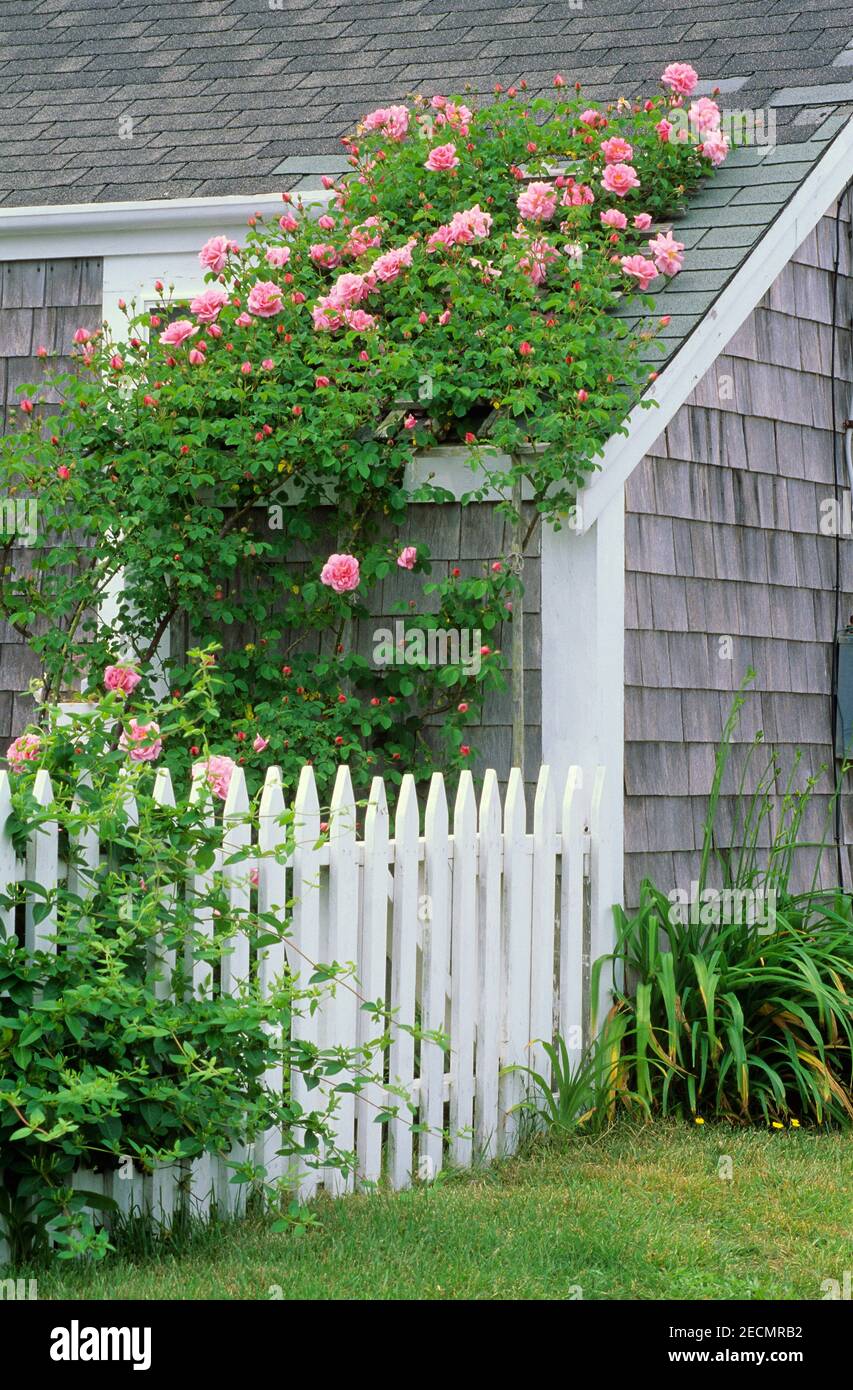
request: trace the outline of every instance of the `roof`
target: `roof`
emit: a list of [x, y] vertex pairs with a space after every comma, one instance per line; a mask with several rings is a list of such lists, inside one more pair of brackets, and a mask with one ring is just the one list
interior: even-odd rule
[[853, 49], [850, 45], [851, 0], [723, 0], [711, 7], [703, 0], [608, 0], [544, 2], [540, 0], [222, 0], [81, 0], [58, 6], [55, 0], [0, 0], [0, 207], [248, 193], [291, 186], [304, 173], [340, 154], [339, 140], [366, 110], [420, 90], [488, 94], [497, 80], [507, 85], [526, 76], [532, 90], [549, 86], [555, 70], [582, 83], [592, 100], [653, 89], [666, 61], [689, 60], [706, 79], [705, 90], [721, 81], [727, 100], [739, 108], [762, 109], [773, 99], [780, 140], [797, 144], [830, 109], [853, 96]]

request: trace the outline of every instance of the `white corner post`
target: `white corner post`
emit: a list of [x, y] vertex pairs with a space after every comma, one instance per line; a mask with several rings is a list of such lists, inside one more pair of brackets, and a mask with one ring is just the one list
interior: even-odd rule
[[[590, 852], [591, 873], [589, 941], [591, 962], [612, 949], [614, 939], [612, 906], [623, 901], [624, 793], [624, 487], [620, 487], [587, 530], [543, 528], [541, 568], [542, 614], [542, 762], [550, 766], [555, 786], [563, 788], [570, 765], [582, 767], [584, 807], [593, 818]], [[596, 774], [602, 799], [596, 809]], [[609, 982], [609, 972], [604, 972], [602, 984]], [[603, 1017], [601, 1001], [598, 1008], [599, 1022]]]

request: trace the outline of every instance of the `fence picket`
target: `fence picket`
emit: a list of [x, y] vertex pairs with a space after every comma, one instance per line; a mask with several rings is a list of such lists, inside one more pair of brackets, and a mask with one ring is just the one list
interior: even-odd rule
[[477, 1155], [486, 1159], [494, 1157], [498, 1150], [499, 1122], [498, 1108], [501, 1013], [500, 1009], [501, 955], [501, 888], [502, 860], [500, 796], [496, 773], [490, 769], [485, 774], [479, 813], [479, 882], [477, 958], [478, 962], [478, 998], [476, 1044], [475, 1139]]
[[[529, 1065], [530, 1013], [532, 866], [529, 841], [526, 832], [526, 810], [523, 780], [519, 769], [513, 767], [508, 780], [504, 813], [504, 885], [503, 957], [505, 972], [501, 993], [504, 1013], [502, 1065]], [[503, 1113], [504, 1139], [507, 1151], [513, 1147], [518, 1129], [518, 1115], [514, 1108], [523, 1098], [526, 1090], [523, 1077], [517, 1072], [501, 1077], [501, 1108]]]
[[[437, 771], [431, 779], [425, 814], [424, 886], [425, 890], [422, 960], [422, 1026], [427, 1031], [446, 1031], [450, 935], [449, 907], [450, 881], [450, 852], [448, 808], [444, 780]], [[442, 1167], [443, 1158], [445, 1053], [438, 1044], [424, 1040], [421, 1044], [420, 1078], [421, 1082], [420, 1122], [427, 1127], [420, 1137], [420, 1174], [431, 1180]]]
[[451, 942], [451, 1058], [450, 1135], [451, 1153], [454, 1163], [464, 1167], [471, 1162], [473, 1144], [474, 1048], [476, 1005], [477, 867], [476, 806], [472, 774], [466, 770], [461, 773], [454, 807], [453, 826], [453, 876]]
[[[194, 932], [198, 940], [194, 942], [191, 935], [185, 944], [185, 966], [190, 995], [199, 998], [211, 998], [213, 994], [213, 965], [200, 957], [206, 942], [213, 940], [213, 918], [212, 907], [202, 900], [210, 893], [217, 865], [215, 860], [210, 867], [201, 869], [191, 864], [188, 887], [191, 903], [195, 900], [193, 908]], [[209, 1214], [219, 1163], [208, 1152], [193, 1159], [190, 1164], [189, 1191], [197, 1212], [203, 1216]], [[194, 765], [190, 800], [195, 806], [208, 796], [205, 766], [200, 763]], [[215, 822], [212, 804], [208, 803], [205, 808], [203, 823], [210, 826]]]
[[562, 805], [561, 822], [560, 951], [559, 976], [559, 1032], [566, 1042], [572, 1066], [579, 1064], [583, 1050], [583, 894], [584, 818], [582, 769], [574, 764], [569, 768]]
[[554, 974], [556, 895], [556, 811], [549, 768], [543, 765], [539, 772], [534, 807], [532, 903], [530, 1020], [531, 1063], [546, 1079], [550, 1079], [550, 1066], [542, 1042], [552, 1043], [554, 1032]]
[[[0, 770], [0, 894], [5, 894], [16, 885], [18, 877], [18, 861], [8, 827], [12, 811], [12, 794], [9, 776], [4, 770]], [[0, 910], [0, 926], [6, 936], [13, 936], [15, 929], [15, 907]]]
[[[320, 904], [319, 803], [313, 771], [309, 765], [301, 770], [294, 806], [293, 896], [294, 906], [292, 942], [297, 955], [297, 969], [301, 987], [306, 987], [319, 961], [320, 929]], [[304, 1042], [309, 1050], [319, 1047], [319, 1015], [310, 1012], [308, 1000], [301, 1000], [293, 1019], [292, 1034], [294, 1039]], [[295, 1167], [298, 1178], [300, 1195], [306, 1199], [313, 1195], [320, 1180], [315, 1160], [301, 1157]], [[315, 1109], [314, 1099], [319, 1097], [317, 1091], [309, 1091], [303, 1071], [295, 1069], [291, 1081], [293, 1098], [307, 1115]]]
[[[259, 808], [257, 883], [257, 908], [259, 916], [274, 914], [284, 932], [286, 916], [286, 867], [281, 853], [287, 841], [287, 827], [281, 822], [285, 808], [280, 767], [271, 767], [266, 775]], [[282, 976], [285, 966], [285, 946], [282, 940], [259, 949], [257, 962], [259, 986], [263, 996], [268, 997], [274, 981]], [[276, 1182], [283, 1174], [284, 1162], [280, 1152], [283, 1136], [278, 1128], [270, 1128], [256, 1143], [256, 1161], [265, 1168], [268, 1180]], [[283, 1066], [281, 1062], [266, 1070], [265, 1081], [271, 1090], [281, 1095], [284, 1084]], [[261, 921], [260, 928], [262, 933], [272, 930], [271, 925]]]
[[[400, 1086], [411, 1096], [414, 1078], [414, 1037], [409, 1030], [415, 1025], [417, 952], [418, 850], [419, 816], [415, 783], [411, 774], [405, 774], [402, 780], [395, 822], [395, 846], [391, 978], [391, 1008], [393, 1016], [389, 1054], [389, 1075], [391, 1083]], [[413, 1141], [410, 1112], [404, 1099], [392, 1093], [388, 1102], [399, 1111], [389, 1124], [389, 1174], [392, 1186], [397, 1190], [407, 1187], [411, 1179]]]
[[[386, 983], [389, 902], [387, 886], [389, 843], [389, 820], [384, 782], [376, 776], [372, 782], [365, 820], [364, 835], [359, 953], [359, 988], [364, 999], [370, 1003], [387, 1004]], [[381, 1175], [383, 1126], [377, 1119], [385, 1104], [383, 1089], [378, 1082], [370, 1082], [360, 1091], [356, 1102], [357, 1148], [359, 1179], [368, 1183], [376, 1182]], [[385, 1027], [375, 1022], [368, 1009], [362, 1007], [359, 1013], [359, 1044], [366, 1047]]]
[[[29, 881], [38, 883], [48, 894], [55, 893], [58, 880], [58, 826], [55, 819], [44, 823], [29, 835], [26, 858], [26, 876]], [[25, 917], [25, 945], [29, 952], [43, 951], [56, 952], [56, 943], [51, 938], [56, 929], [56, 900], [42, 916], [44, 900], [28, 893]], [[43, 808], [49, 807], [53, 800], [52, 782], [46, 769], [38, 769], [33, 786], [33, 799]]]
[[[177, 954], [175, 946], [166, 946], [163, 933], [158, 933], [151, 943], [149, 950], [149, 975], [153, 977], [154, 992], [157, 998], [170, 999], [173, 995], [173, 982]], [[171, 776], [168, 768], [163, 767], [157, 770], [153, 791], [153, 799], [156, 804], [165, 808], [175, 808], [175, 799]], [[164, 913], [168, 914], [170, 908], [174, 906], [177, 898], [177, 883], [164, 890], [163, 901]]]
[[[244, 771], [237, 766], [232, 772], [223, 812], [223, 875], [229, 906], [239, 925], [234, 928], [229, 939], [230, 953], [222, 954], [220, 972], [221, 994], [239, 998], [249, 984], [250, 958], [248, 915], [250, 905], [250, 865], [247, 852], [251, 843], [251, 826], [249, 822], [249, 803]], [[233, 1145], [227, 1158], [220, 1161], [218, 1195], [222, 1210], [228, 1215], [240, 1214], [245, 1207], [246, 1185], [234, 1183], [234, 1166], [246, 1162], [247, 1146], [241, 1142]], [[228, 862], [234, 855], [242, 855], [234, 863]]]
[[[326, 964], [335, 962], [346, 967], [358, 962], [358, 895], [359, 879], [356, 855], [356, 820], [355, 801], [349, 767], [340, 766], [337, 773], [330, 805], [328, 951], [324, 958]], [[323, 1012], [325, 1029], [324, 1042], [325, 1047], [341, 1047], [349, 1051], [357, 1046], [358, 1003], [355, 980], [348, 978], [334, 984], [334, 995], [325, 1002]], [[332, 1124], [337, 1148], [344, 1153], [353, 1153], [355, 1146], [355, 1096], [350, 1090], [337, 1094], [337, 1105]], [[331, 1167], [325, 1171], [324, 1182], [327, 1189], [336, 1195], [353, 1189], [353, 1177]], [[342, 1077], [349, 1082], [349, 1073], [343, 1072]]]

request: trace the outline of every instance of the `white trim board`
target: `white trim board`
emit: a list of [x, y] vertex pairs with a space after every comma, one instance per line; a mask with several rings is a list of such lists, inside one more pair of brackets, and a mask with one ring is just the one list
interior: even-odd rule
[[[285, 210], [280, 191], [251, 195], [5, 208], [0, 207], [0, 260], [28, 260], [50, 258], [133, 256], [168, 252], [197, 251], [206, 234], [225, 234], [237, 240], [245, 234], [247, 219], [257, 211], [279, 215]], [[299, 191], [305, 206], [326, 206], [333, 192], [318, 188]]]
[[581, 504], [580, 530], [588, 529], [620, 490], [679, 409], [753, 310], [799, 247], [853, 178], [853, 117], [845, 125], [784, 208], [645, 395], [658, 403], [650, 408], [635, 407], [627, 418], [628, 435], [613, 435], [603, 450], [601, 468], [578, 497]]

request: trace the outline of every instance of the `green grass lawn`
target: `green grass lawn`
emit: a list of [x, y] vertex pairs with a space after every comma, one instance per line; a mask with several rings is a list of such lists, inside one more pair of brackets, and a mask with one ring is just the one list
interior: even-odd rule
[[[406, 1193], [319, 1201], [315, 1208], [322, 1226], [303, 1235], [272, 1234], [260, 1218], [198, 1234], [185, 1253], [136, 1262], [118, 1256], [90, 1267], [57, 1267], [39, 1273], [39, 1296], [96, 1299], [437, 1299], [821, 1299], [821, 1282], [853, 1267], [853, 1142], [849, 1137], [796, 1131], [776, 1132], [659, 1123], [645, 1128], [618, 1127], [601, 1138], [536, 1145], [524, 1156], [477, 1174], [456, 1175]], [[732, 1182], [717, 1176], [721, 1154], [732, 1158]]]

